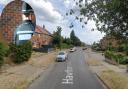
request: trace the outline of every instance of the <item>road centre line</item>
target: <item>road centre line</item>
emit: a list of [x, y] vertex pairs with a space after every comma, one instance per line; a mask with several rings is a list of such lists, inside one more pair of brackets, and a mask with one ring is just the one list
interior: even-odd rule
[[67, 62], [67, 67], [65, 71], [66, 75], [65, 78], [62, 79], [62, 84], [73, 84], [73, 70], [71, 66], [71, 62], [69, 62], [68, 64]]

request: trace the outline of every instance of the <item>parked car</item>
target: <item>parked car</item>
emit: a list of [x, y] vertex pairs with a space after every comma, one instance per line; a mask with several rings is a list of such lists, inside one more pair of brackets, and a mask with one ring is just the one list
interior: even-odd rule
[[71, 52], [77, 51], [76, 50], [75, 46], [74, 48], [71, 48], [70, 51]]
[[67, 59], [67, 53], [64, 51], [60, 51], [57, 56], [56, 59], [56, 61], [66, 61]]

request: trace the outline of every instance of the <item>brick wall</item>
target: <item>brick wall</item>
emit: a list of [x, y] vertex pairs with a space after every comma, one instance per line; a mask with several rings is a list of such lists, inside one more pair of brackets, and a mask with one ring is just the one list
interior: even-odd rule
[[[21, 13], [22, 9], [22, 5], [23, 1], [19, 0], [14, 0], [16, 1], [13, 1], [6, 6], [3, 11], [1, 15], [0, 22], [0, 41], [4, 41], [8, 43], [12, 42], [13, 40], [13, 34], [16, 28], [22, 21], [22, 11]], [[34, 23], [35, 20], [35, 16], [33, 12], [32, 19]]]
[[23, 2], [19, 0], [20, 1], [16, 0], [17, 1], [13, 1], [6, 6], [3, 11], [1, 15], [0, 22], [0, 28], [1, 26], [0, 31], [2, 37], [1, 38], [5, 40], [7, 42], [12, 42], [13, 34], [16, 27], [17, 26], [21, 23], [22, 19], [22, 15], [21, 12], [22, 8], [22, 4]]

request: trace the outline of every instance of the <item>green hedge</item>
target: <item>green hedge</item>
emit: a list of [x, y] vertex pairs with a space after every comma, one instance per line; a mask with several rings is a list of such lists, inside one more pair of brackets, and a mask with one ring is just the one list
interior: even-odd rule
[[2, 66], [4, 62], [4, 58], [7, 51], [7, 49], [2, 42], [1, 44], [0, 42], [0, 68]]
[[32, 46], [31, 42], [27, 42], [21, 45], [10, 44], [9, 46], [10, 48], [10, 56], [12, 57], [13, 61], [13, 62], [17, 63], [21, 63], [25, 61], [29, 61], [27, 60], [31, 57], [32, 51]]
[[113, 51], [106, 51], [105, 53], [105, 57], [111, 60], [113, 60], [120, 64], [127, 64], [128, 62], [128, 56], [124, 56], [123, 54], [114, 53]]
[[73, 47], [73, 45], [69, 45], [65, 43], [62, 43], [61, 46], [62, 49], [64, 49]]

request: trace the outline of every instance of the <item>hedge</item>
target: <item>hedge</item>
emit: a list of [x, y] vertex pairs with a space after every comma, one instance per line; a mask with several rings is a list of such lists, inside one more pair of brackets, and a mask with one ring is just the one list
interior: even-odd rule
[[28, 61], [31, 56], [32, 52], [32, 46], [31, 41], [30, 43], [29, 41], [21, 45], [16, 45], [12, 43], [9, 45], [10, 49], [10, 54], [12, 58], [14, 63], [18, 63], [18, 64], [23, 62]]
[[7, 51], [7, 49], [2, 42], [1, 44], [0, 42], [0, 68], [2, 66], [4, 62], [4, 58]]
[[115, 61], [120, 64], [128, 64], [128, 56], [124, 56], [123, 54], [115, 53], [112, 51], [106, 51], [105, 53], [105, 57], [111, 60]]

